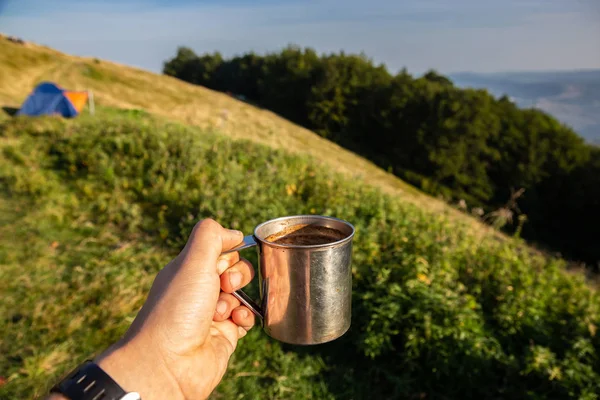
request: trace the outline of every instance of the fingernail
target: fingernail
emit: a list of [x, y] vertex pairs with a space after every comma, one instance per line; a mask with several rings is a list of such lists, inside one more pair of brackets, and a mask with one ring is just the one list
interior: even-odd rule
[[239, 337], [244, 337], [247, 333], [247, 332], [244, 327], [238, 326], [238, 333]]
[[243, 233], [241, 231], [237, 230], [228, 229], [229, 232], [233, 235], [239, 236], [243, 236]]
[[241, 285], [243, 277], [241, 273], [238, 271], [231, 271], [229, 274], [229, 280], [231, 285], [233, 289], [237, 289]]
[[240, 317], [244, 319], [248, 317], [248, 311], [244, 309], [240, 309], [238, 312]]
[[229, 263], [227, 260], [223, 259], [222, 259], [218, 261], [217, 266], [217, 271], [219, 275], [223, 273], [228, 267], [229, 269]]
[[226, 313], [228, 306], [227, 302], [223, 301], [224, 300], [220, 300], [217, 302], [216, 309], [217, 313], [221, 315], [223, 315]]

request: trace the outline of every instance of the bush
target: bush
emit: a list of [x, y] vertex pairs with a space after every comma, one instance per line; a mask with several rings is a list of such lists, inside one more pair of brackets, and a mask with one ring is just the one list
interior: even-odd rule
[[[526, 189], [518, 209], [529, 218], [522, 232], [525, 238], [542, 243], [571, 257], [595, 265], [600, 259], [600, 246], [596, 246], [592, 239], [600, 236], [600, 199], [596, 196], [597, 174], [583, 172], [595, 170], [600, 161], [600, 154], [573, 131], [540, 110], [519, 108], [506, 97], [497, 99], [484, 90], [455, 88], [448, 78], [431, 71], [416, 79], [404, 70], [393, 76], [383, 65], [376, 65], [364, 55], [340, 54], [318, 55], [313, 49], [290, 46], [279, 52], [259, 55], [252, 53], [225, 59], [219, 53], [197, 56], [190, 48], [179, 48], [176, 56], [165, 63], [163, 73], [216, 90], [234, 93], [275, 112], [367, 158], [416, 185], [425, 192], [454, 200], [462, 199], [489, 212], [501, 208], [516, 190]], [[574, 190], [586, 201], [586, 218], [576, 219], [574, 225], [571, 215], [581, 213], [581, 200], [575, 200]], [[508, 231], [521, 230], [521, 225], [505, 226]]]
[[[543, 258], [521, 243], [457, 221], [331, 173], [314, 160], [156, 120], [142, 115], [115, 114], [105, 118], [87, 118], [66, 122], [55, 119], [14, 119], [0, 126], [0, 185], [0, 280], [4, 284], [0, 315], [0, 370], [9, 382], [0, 388], [0, 398], [27, 398], [41, 395], [57, 377], [122, 334], [139, 308], [156, 272], [181, 248], [197, 219], [212, 216], [225, 225], [249, 232], [257, 223], [282, 215], [308, 213], [331, 215], [351, 221], [357, 228], [353, 266], [353, 305], [352, 328], [341, 340], [309, 348], [280, 344], [256, 329], [244, 338], [213, 398], [531, 398], [594, 398], [600, 390], [599, 338], [596, 331], [600, 320], [598, 296], [578, 275], [566, 273], [562, 260]], [[256, 262], [255, 254], [248, 252], [243, 255]]]

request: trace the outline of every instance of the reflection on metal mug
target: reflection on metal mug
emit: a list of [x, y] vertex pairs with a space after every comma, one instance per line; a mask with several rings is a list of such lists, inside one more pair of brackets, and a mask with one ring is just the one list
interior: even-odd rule
[[[351, 224], [337, 218], [313, 215], [302, 215], [277, 218], [263, 223], [256, 227], [253, 235], [246, 236], [243, 243], [227, 252], [237, 251], [257, 245], [259, 260], [258, 274], [260, 293], [260, 302], [256, 303], [240, 290], [232, 294], [256, 315], [267, 334], [273, 338], [286, 343], [306, 345], [325, 343], [337, 339], [349, 329], [351, 320], [352, 277], [351, 270], [352, 241], [355, 231]], [[309, 245], [276, 243], [265, 240], [270, 236], [296, 225], [302, 225], [331, 228], [338, 231], [343, 235], [342, 239], [330, 243]]]

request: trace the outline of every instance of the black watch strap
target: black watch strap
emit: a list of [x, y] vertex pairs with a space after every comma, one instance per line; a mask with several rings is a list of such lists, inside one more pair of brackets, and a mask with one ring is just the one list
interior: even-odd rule
[[71, 400], [120, 400], [127, 394], [112, 378], [97, 365], [91, 361], [87, 361], [74, 370], [61, 381], [51, 389], [51, 392], [57, 392], [62, 394]]

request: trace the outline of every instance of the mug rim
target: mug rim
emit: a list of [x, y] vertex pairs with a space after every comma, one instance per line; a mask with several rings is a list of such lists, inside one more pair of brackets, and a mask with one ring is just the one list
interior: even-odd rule
[[[275, 247], [289, 249], [321, 249], [333, 247], [336, 247], [352, 240], [355, 234], [355, 227], [347, 221], [335, 217], [313, 214], [302, 214], [298, 215], [293, 215], [280, 217], [265, 221], [256, 226], [253, 232], [253, 235], [256, 240], [271, 247]], [[351, 230], [350, 234], [342, 239], [337, 241], [323, 244], [311, 245], [283, 244], [278, 244], [274, 242], [268, 241], [258, 236], [257, 231], [263, 226], [282, 220], [297, 218], [303, 218], [301, 217], [312, 218], [316, 218], [338, 222], [348, 226]]]

